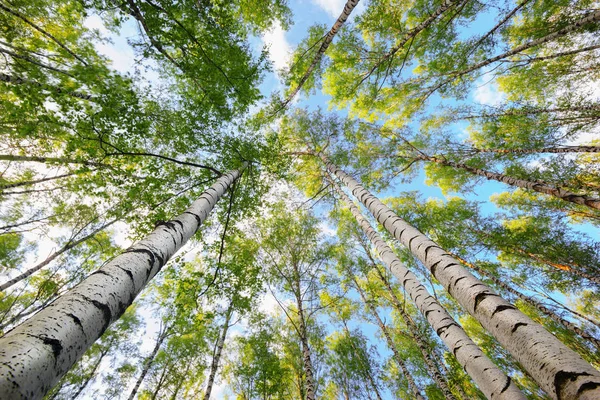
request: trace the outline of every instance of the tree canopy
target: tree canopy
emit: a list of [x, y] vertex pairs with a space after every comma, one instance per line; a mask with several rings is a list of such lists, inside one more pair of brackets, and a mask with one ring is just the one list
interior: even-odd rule
[[156, 0], [0, 0], [0, 398], [187, 399], [592, 399], [600, 397], [600, 205], [600, 12], [595, 1], [350, 0], [346, 1]]

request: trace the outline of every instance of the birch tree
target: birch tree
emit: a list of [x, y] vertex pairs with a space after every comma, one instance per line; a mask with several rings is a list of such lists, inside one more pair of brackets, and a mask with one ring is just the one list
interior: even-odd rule
[[[175, 219], [160, 226], [146, 239], [140, 242], [89, 277], [82, 283], [24, 324], [3, 337], [1, 341], [6, 343], [11, 342], [11, 346], [3, 346], [2, 358], [11, 359], [11, 363], [2, 364], [6, 368], [19, 362], [25, 369], [19, 374], [3, 373], [2, 392], [13, 398], [41, 398], [84, 352], [127, 308], [151, 278], [155, 276], [178, 249], [193, 236], [219, 199], [240, 174], [240, 170], [234, 170], [223, 177], [187, 210]], [[49, 332], [47, 323], [49, 321], [62, 321], [62, 328]], [[33, 347], [37, 353], [36, 357], [25, 356]], [[75, 336], [71, 332], [80, 332]]]

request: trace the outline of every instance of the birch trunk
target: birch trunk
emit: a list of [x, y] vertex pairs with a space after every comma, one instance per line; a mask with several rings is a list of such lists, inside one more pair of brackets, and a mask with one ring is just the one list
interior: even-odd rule
[[582, 338], [590, 342], [600, 351], [600, 340], [585, 331], [569, 321], [564, 319], [548, 308], [536, 300], [518, 291], [492, 274], [477, 266], [453, 254], [451, 254], [456, 258], [464, 265], [470, 268], [493, 281], [498, 286], [517, 297], [526, 303], [532, 306], [556, 322]]
[[0, 338], [0, 398], [13, 399], [40, 399], [103, 333], [109, 326], [121, 316], [148, 282], [158, 273], [169, 259], [194, 235], [222, 195], [241, 174], [241, 170], [235, 170], [223, 176], [183, 213], [172, 220], [161, 224], [148, 236], [89, 276], [78, 285], [27, 321]]
[[80, 395], [90, 382], [95, 376], [96, 372], [100, 365], [103, 359], [109, 351], [109, 348], [108, 348], [101, 353], [99, 358], [95, 364], [91, 372], [85, 381], [81, 384], [76, 393], [73, 394], [72, 399], [75, 399]]
[[517, 46], [506, 52], [478, 63], [460, 71], [454, 71], [449, 74], [452, 80], [456, 79], [469, 73], [501, 60], [520, 53], [526, 50], [543, 44], [551, 41], [575, 31], [584, 26], [590, 24], [594, 24], [600, 21], [600, 11], [595, 11], [565, 27], [557, 31], [519, 46]]
[[490, 153], [513, 154], [527, 154], [550, 153], [558, 154], [563, 153], [593, 153], [600, 152], [600, 146], [565, 146], [563, 147], [548, 147], [536, 149], [485, 149], [473, 148], [473, 151], [480, 153], [490, 152]]
[[303, 365], [305, 376], [305, 390], [306, 400], [315, 400], [316, 392], [314, 377], [314, 371], [311, 359], [311, 353], [308, 341], [308, 334], [303, 307], [302, 294], [300, 290], [300, 284], [299, 280], [300, 276], [298, 270], [297, 270], [295, 282], [296, 286], [295, 295], [297, 302], [299, 321], [299, 331], [302, 349], [303, 361]]
[[379, 269], [375, 266], [380, 279], [387, 289], [390, 295], [394, 307], [402, 319], [410, 330], [410, 335], [417, 345], [422, 355], [426, 368], [437, 385], [444, 395], [446, 399], [456, 400], [449, 387], [445, 378], [440, 372], [434, 360], [431, 358], [429, 346], [422, 340], [417, 327], [404, 309], [402, 304], [394, 292], [388, 280], [383, 275]]
[[419, 155], [417, 159], [438, 163], [438, 164], [464, 170], [476, 175], [484, 177], [489, 180], [493, 180], [513, 186], [531, 190], [541, 193], [546, 194], [577, 204], [587, 206], [591, 208], [600, 210], [600, 198], [595, 198], [585, 195], [579, 195], [574, 193], [552, 185], [548, 183], [537, 181], [530, 181], [516, 178], [502, 174], [476, 168], [461, 163], [457, 163], [429, 156]]
[[89, 239], [118, 221], [118, 219], [115, 219], [101, 226], [87, 235], [75, 241], [70, 241], [59, 250], [53, 253], [43, 261], [19, 275], [0, 285], [0, 292], [1, 292], [7, 289], [33, 274], [49, 264], [59, 256]]
[[390, 59], [410, 41], [414, 40], [417, 35], [434, 23], [437, 18], [453, 6], [461, 3], [465, 3], [465, 0], [444, 0], [442, 3], [429, 17], [413, 28], [407, 31], [397, 43], [379, 60], [371, 68], [365, 75], [358, 85], [361, 84], [380, 66]]
[[4, 154], [0, 154], [0, 160], [3, 161], [33, 162], [44, 163], [69, 164], [79, 164], [83, 165], [100, 167], [106, 165], [101, 163], [83, 160], [78, 160], [72, 159], [65, 157], [52, 157], [30, 156], [24, 156]]
[[388, 347], [392, 351], [394, 360], [395, 360], [403, 374], [407, 380], [409, 389], [413, 394], [414, 398], [418, 400], [425, 400], [403, 360], [400, 355], [396, 346], [387, 328], [381, 319], [375, 307], [368, 300], [364, 292], [354, 277], [352, 276], [355, 288], [357, 289], [364, 304], [368, 307], [371, 314], [375, 319], [386, 340]]
[[286, 108], [297, 94], [308, 79], [322, 58], [325, 52], [332, 42], [334, 37], [341, 28], [348, 18], [353, 10], [359, 2], [361, 0], [347, 0], [347, 1], [342, 12], [330, 30], [326, 35], [319, 49], [315, 55], [309, 67], [300, 80], [297, 86], [286, 98], [282, 103], [280, 109]]
[[[473, 379], [488, 399], [526, 399], [510, 379], [493, 363], [489, 360], [481, 350], [470, 338], [461, 327], [427, 290], [418, 279], [398, 258], [344, 192], [334, 183], [335, 187], [342, 198], [347, 204], [360, 226], [376, 249], [381, 259], [388, 267], [392, 273], [396, 277], [419, 310], [444, 343], [455, 356], [460, 364]], [[330, 167], [330, 172], [335, 173], [337, 169]], [[328, 163], [328, 167], [333, 164]]]
[[204, 400], [209, 400], [216, 375], [219, 366], [219, 362], [226, 338], [227, 333], [230, 326], [229, 324], [233, 310], [233, 303], [230, 303], [226, 312], [226, 316], [223, 327], [221, 335], [218, 340], [216, 346], [216, 350], [212, 360], [210, 373], [204, 397], [203, 396]]
[[551, 398], [559, 400], [570, 399], [592, 400], [600, 398], [600, 373], [541, 326], [530, 319], [463, 268], [459, 262], [438, 245], [399, 217], [373, 195], [361, 186], [356, 180], [339, 169], [325, 157], [321, 156], [328, 170], [339, 178], [391, 234], [404, 245], [429, 269], [431, 273], [461, 305], [479, 321], [515, 358]]
[[141, 385], [152, 365], [155, 358], [161, 347], [163, 342], [168, 336], [169, 329], [167, 326], [159, 335], [154, 348], [149, 356], [144, 360], [142, 372], [136, 381], [136, 383], [129, 396], [127, 400], [131, 400], [135, 399], [135, 397]]
[[17, 77], [3, 73], [0, 73], [0, 81], [3, 82], [17, 84], [26, 84], [40, 88], [44, 90], [56, 92], [60, 94], [65, 94], [77, 98], [85, 100], [94, 101], [94, 97], [91, 95], [78, 92], [70, 91], [65, 91], [59, 87], [28, 80], [20, 77]]

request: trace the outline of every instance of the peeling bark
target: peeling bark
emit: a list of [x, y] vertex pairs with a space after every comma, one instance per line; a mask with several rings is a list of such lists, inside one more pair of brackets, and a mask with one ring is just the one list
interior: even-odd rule
[[325, 156], [320, 155], [328, 170], [340, 179], [369, 210], [382, 225], [429, 269], [431, 273], [462, 306], [489, 332], [505, 347], [551, 398], [559, 400], [572, 399], [590, 400], [600, 398], [600, 373], [573, 351], [568, 348], [540, 325], [533, 321], [501, 297], [463, 268], [458, 261], [433, 241], [403, 220], [350, 176], [331, 163]]
[[220, 198], [240, 175], [242, 170], [235, 170], [223, 176], [183, 213], [172, 220], [159, 225], [151, 234], [115, 258], [37, 314], [0, 338], [0, 398], [13, 399], [40, 399], [104, 332], [110, 324], [117, 320], [151, 279], [159, 272], [166, 263], [196, 232]]
[[[490, 399], [526, 399], [510, 379], [492, 362], [486, 356], [452, 317], [427, 290], [418, 279], [398, 258], [362, 214], [346, 194], [334, 183], [335, 188], [347, 204], [360, 226], [375, 247], [381, 259], [388, 267], [404, 288], [409, 296], [436, 333], [483, 392]], [[328, 162], [329, 171], [340, 177], [339, 171]]]

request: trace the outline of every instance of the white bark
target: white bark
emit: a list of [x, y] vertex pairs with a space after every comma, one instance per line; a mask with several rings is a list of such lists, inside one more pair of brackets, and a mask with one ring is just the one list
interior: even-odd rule
[[161, 224], [148, 236], [108, 263], [33, 317], [6, 334], [0, 341], [0, 399], [40, 399], [104, 332], [110, 324], [117, 320], [151, 279], [158, 273], [165, 264], [196, 232], [220, 198], [240, 175], [241, 170], [235, 170], [223, 176], [184, 212], [171, 221]]
[[203, 399], [208, 400], [210, 399], [211, 394], [219, 364], [227, 333], [230, 326], [230, 321], [233, 311], [233, 302], [230, 302], [227, 310], [225, 316], [226, 316], [222, 330], [221, 336], [219, 338], [216, 347], [214, 355], [212, 360], [210, 372], [206, 390]]
[[600, 398], [600, 373], [573, 351], [568, 348], [540, 325], [533, 321], [497, 294], [462, 267], [459, 262], [433, 241], [398, 216], [378, 199], [364, 188], [353, 178], [334, 165], [326, 157], [321, 156], [328, 170], [339, 178], [389, 232], [412, 252], [429, 269], [431, 273], [461, 305], [481, 323], [513, 356], [551, 398], [559, 400], [572, 399], [592, 400]]
[[526, 399], [519, 390], [503, 372], [488, 358], [437, 300], [431, 295], [418, 279], [399, 259], [366, 219], [346, 194], [334, 183], [335, 187], [342, 198], [347, 204], [360, 226], [376, 249], [381, 259], [404, 288], [421, 313], [444, 343], [455, 356], [459, 363], [472, 378], [488, 399]]

